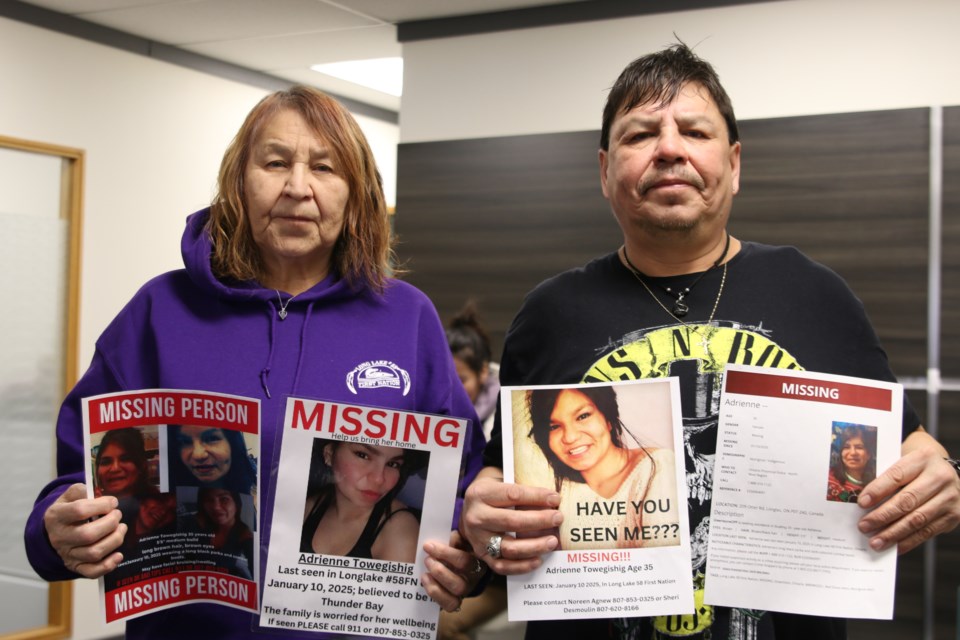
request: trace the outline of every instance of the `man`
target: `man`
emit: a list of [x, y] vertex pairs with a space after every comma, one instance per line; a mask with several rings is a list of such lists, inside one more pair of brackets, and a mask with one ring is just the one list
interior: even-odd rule
[[[615, 252], [542, 283], [527, 298], [507, 334], [500, 374], [502, 385], [556, 384], [632, 379], [667, 375], [680, 376], [695, 590], [703, 587], [721, 377], [727, 362], [793, 368], [893, 381], [887, 359], [860, 303], [836, 274], [792, 249], [739, 241], [725, 231], [739, 184], [741, 146], [732, 106], [712, 67], [680, 44], [631, 62], [612, 88], [604, 112], [599, 155], [601, 186], [623, 233], [624, 244]], [[904, 410], [902, 459], [863, 490], [858, 504], [866, 510], [900, 491], [884, 505], [865, 513], [858, 526], [877, 551], [897, 544], [902, 553], [960, 523], [960, 478], [940, 445], [924, 432], [909, 402]], [[557, 492], [503, 483], [499, 428], [495, 430], [485, 458], [488, 465], [469, 489], [460, 528], [478, 554], [498, 573], [521, 574], [539, 566], [541, 555], [558, 547], [557, 537], [541, 534], [562, 522]], [[529, 622], [527, 638], [575, 637], [756, 639], [845, 638], [844, 620], [700, 606], [693, 615], [644, 619]], [[495, 536], [503, 536], [499, 551], [486, 549]], [[506, 530], [527, 533], [521, 540], [505, 535]]]

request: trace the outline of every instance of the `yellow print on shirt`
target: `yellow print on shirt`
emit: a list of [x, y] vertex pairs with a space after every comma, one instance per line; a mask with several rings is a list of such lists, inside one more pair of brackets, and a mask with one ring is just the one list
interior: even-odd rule
[[795, 358], [763, 334], [750, 329], [689, 324], [655, 329], [598, 360], [585, 374], [583, 382], [593, 382], [665, 377], [670, 376], [670, 366], [678, 361], [697, 360], [699, 373], [721, 373], [727, 364], [741, 364], [786, 369], [801, 369]]

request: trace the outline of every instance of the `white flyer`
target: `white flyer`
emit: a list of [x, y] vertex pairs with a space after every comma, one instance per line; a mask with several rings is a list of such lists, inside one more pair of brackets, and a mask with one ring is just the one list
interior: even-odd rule
[[262, 598], [261, 624], [268, 627], [429, 640], [436, 637], [439, 608], [419, 585], [424, 559], [423, 544], [428, 540], [449, 540], [463, 445], [469, 421], [452, 417], [290, 397], [287, 401], [279, 457], [271, 535]]
[[510, 620], [623, 617], [693, 613], [694, 605], [678, 379], [672, 378], [602, 384], [505, 387], [501, 391], [505, 481], [558, 490], [564, 522], [556, 532], [561, 547], [545, 556], [542, 566], [530, 573], [508, 577], [508, 603]]
[[857, 522], [866, 512], [855, 503], [861, 489], [900, 457], [903, 391], [900, 384], [808, 372], [728, 365], [722, 391], [706, 579], [705, 600], [708, 604], [832, 617], [892, 619], [896, 569], [896, 547], [877, 553], [868, 547], [868, 538], [857, 530]]

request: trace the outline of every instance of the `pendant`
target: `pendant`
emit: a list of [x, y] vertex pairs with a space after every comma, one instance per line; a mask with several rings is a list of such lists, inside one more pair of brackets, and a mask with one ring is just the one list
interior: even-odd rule
[[285, 308], [281, 307], [278, 312], [278, 313], [280, 320], [284, 320], [287, 316], [287, 312]]
[[672, 309], [672, 314], [679, 318], [685, 317], [689, 311], [689, 307], [684, 303], [683, 303], [682, 299], [678, 299]]

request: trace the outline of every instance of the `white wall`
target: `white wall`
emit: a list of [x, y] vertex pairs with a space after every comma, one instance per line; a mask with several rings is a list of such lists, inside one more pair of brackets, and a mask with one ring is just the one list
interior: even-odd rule
[[741, 119], [960, 104], [960, 87], [956, 70], [960, 47], [955, 28], [960, 24], [960, 3], [955, 0], [793, 0], [718, 9], [702, 10], [404, 43], [405, 84], [401, 113], [401, 143], [599, 129], [603, 104], [608, 90], [624, 66], [637, 57], [674, 42], [674, 32], [717, 69]]
[[[131, 296], [148, 278], [181, 265], [179, 243], [185, 216], [210, 202], [222, 153], [248, 111], [266, 93], [262, 90], [9, 20], [0, 18], [0, 131], [2, 135], [85, 149], [86, 159], [80, 324], [80, 365], [83, 370], [91, 358], [96, 337]], [[122, 628], [99, 625], [96, 582], [82, 580], [75, 583], [74, 638], [95, 638], [122, 633]], [[386, 184], [388, 203], [395, 203], [397, 126], [358, 117], [377, 155]], [[29, 279], [28, 272], [15, 275]]]
[[[179, 242], [185, 216], [209, 203], [214, 191], [216, 175], [222, 153], [250, 108], [265, 94], [263, 90], [19, 23], [0, 18], [0, 84], [5, 99], [0, 100], [0, 134], [85, 149], [86, 155], [80, 361], [84, 367], [92, 356], [94, 339], [141, 284], [154, 275], [181, 266]], [[357, 116], [372, 144], [385, 179], [388, 203], [395, 203], [397, 126]]]

